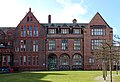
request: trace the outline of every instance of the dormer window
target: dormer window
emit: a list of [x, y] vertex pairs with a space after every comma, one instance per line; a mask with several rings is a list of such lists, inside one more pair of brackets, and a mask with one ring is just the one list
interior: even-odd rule
[[66, 29], [62, 28], [61, 30], [61, 34], [69, 34], [69, 29]]
[[56, 34], [56, 29], [48, 29], [48, 33], [51, 34]]
[[81, 33], [81, 29], [73, 29], [73, 33], [76, 34], [80, 34]]

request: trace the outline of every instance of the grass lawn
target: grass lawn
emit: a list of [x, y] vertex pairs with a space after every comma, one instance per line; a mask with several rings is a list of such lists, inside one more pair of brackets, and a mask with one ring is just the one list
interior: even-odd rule
[[[0, 82], [95, 82], [94, 79], [96, 77], [102, 75], [102, 72], [100, 71], [41, 71], [37, 72], [28, 72], [14, 73], [4, 74], [0, 74]], [[120, 78], [120, 77], [118, 77], [114, 77], [117, 78], [120, 80], [119, 78]]]
[[0, 77], [0, 82], [94, 82], [94, 78], [97, 76], [101, 75], [103, 73], [100, 71], [49, 71], [43, 72], [39, 71], [41, 72], [24, 72], [20, 73], [6, 74], [1, 74]]
[[120, 82], [120, 76], [115, 76], [114, 79], [118, 82]]

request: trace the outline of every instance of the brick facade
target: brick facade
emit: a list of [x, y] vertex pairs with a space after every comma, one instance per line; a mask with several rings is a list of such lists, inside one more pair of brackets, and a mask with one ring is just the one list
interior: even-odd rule
[[[97, 69], [101, 69], [101, 63], [95, 59], [91, 53], [94, 43], [91, 42], [97, 41], [108, 40], [112, 40], [113, 36], [113, 31], [111, 27], [109, 26], [98, 12], [96, 14], [89, 23], [77, 23], [76, 19], [73, 20], [73, 23], [51, 23], [51, 15], [48, 16], [48, 23], [39, 23], [39, 22], [36, 18], [31, 11], [30, 7], [29, 11], [24, 18], [20, 22], [17, 27], [13, 28], [14, 27], [8, 28], [0, 28], [0, 66], [7, 66], [9, 65], [20, 70], [68, 70], [81, 69], [88, 70]], [[10, 64], [8, 64], [9, 59], [10, 60]], [[7, 37], [8, 35], [12, 38]], [[6, 56], [10, 56], [10, 58], [8, 57]], [[6, 62], [6, 64], [3, 63]]]

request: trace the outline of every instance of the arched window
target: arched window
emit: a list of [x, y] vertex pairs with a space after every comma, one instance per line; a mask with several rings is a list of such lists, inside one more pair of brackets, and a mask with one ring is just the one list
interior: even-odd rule
[[27, 17], [27, 22], [29, 22], [29, 17]]
[[69, 56], [66, 54], [64, 54], [60, 56], [60, 65], [69, 65]]
[[81, 55], [77, 54], [76, 53], [73, 57], [73, 65], [82, 65], [82, 59]]
[[49, 55], [48, 60], [48, 69], [51, 70], [56, 70], [57, 68], [57, 56], [56, 55], [52, 53], [52, 54]]
[[32, 21], [32, 17], [30, 17], [30, 21]]

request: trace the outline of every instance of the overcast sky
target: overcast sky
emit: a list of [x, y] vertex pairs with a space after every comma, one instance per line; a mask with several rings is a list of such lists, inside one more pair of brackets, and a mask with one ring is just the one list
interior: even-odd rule
[[48, 15], [51, 14], [52, 16], [52, 23], [71, 23], [74, 18], [76, 18], [79, 23], [89, 23], [89, 22], [96, 13], [97, 12], [99, 12], [110, 26], [114, 29], [114, 34], [119, 34], [120, 36], [119, 28], [120, 30], [120, 9], [119, 11], [120, 5], [120, 0], [0, 0], [0, 27], [16, 27], [18, 24], [23, 18], [29, 10], [30, 6], [31, 8], [33, 13], [40, 22], [41, 23], [47, 23], [48, 21]]

